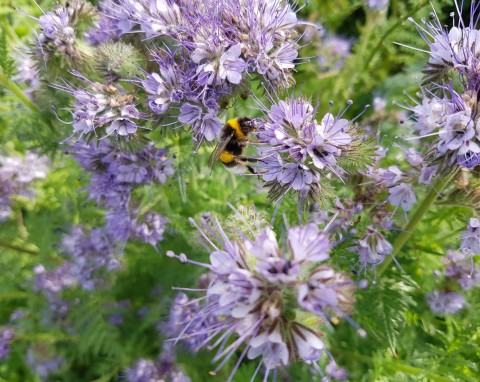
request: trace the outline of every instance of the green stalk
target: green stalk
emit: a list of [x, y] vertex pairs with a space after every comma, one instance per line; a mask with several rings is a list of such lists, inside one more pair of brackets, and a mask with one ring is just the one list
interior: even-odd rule
[[425, 376], [429, 378], [429, 380], [436, 382], [451, 382], [451, 380], [433, 373], [428, 372], [420, 368], [415, 367], [404, 363], [398, 362], [391, 362], [386, 365], [390, 370], [404, 372], [404, 373], [416, 376]]
[[[384, 365], [392, 371], [397, 371], [402, 372], [406, 374], [417, 376], [426, 376], [431, 380], [435, 382], [451, 382], [451, 380], [449, 379], [416, 367], [397, 360], [391, 360]], [[347, 357], [355, 359], [361, 362], [373, 365], [375, 363], [371, 357], [361, 354], [345, 350], [341, 350], [335, 349], [335, 352], [339, 353]]]
[[393, 260], [396, 255], [398, 255], [413, 234], [415, 228], [437, 198], [438, 194], [445, 188], [456, 175], [457, 171], [456, 171], [444, 182], [439, 178], [432, 187], [402, 232], [396, 239], [393, 244], [393, 250], [391, 256], [388, 256], [382, 264], [378, 267], [377, 271], [378, 277], [386, 270]]
[[39, 251], [35, 250], [29, 249], [19, 246], [5, 242], [2, 240], [0, 240], [0, 247], [6, 248], [20, 252], [21, 252], [33, 255], [37, 255]]
[[34, 112], [40, 112], [39, 108], [29, 99], [19, 86], [14, 83], [11, 79], [7, 77], [4, 73], [0, 72], [0, 86], [5, 88], [12, 92], [24, 105]]

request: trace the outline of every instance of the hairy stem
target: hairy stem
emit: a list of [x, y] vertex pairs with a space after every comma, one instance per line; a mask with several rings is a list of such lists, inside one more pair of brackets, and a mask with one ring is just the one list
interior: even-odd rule
[[2, 240], [0, 240], [0, 247], [6, 248], [20, 252], [21, 252], [33, 255], [37, 255], [39, 251], [26, 248], [12, 244], [5, 242]]
[[7, 89], [13, 93], [24, 105], [34, 112], [40, 112], [39, 108], [31, 101], [18, 85], [14, 83], [11, 79], [7, 77], [4, 73], [0, 72], [0, 87]]
[[415, 228], [429, 209], [443, 189], [446, 187], [455, 176], [457, 172], [456, 171], [446, 180], [438, 179], [432, 187], [421, 204], [415, 212], [402, 232], [397, 237], [393, 244], [393, 250], [391, 256], [388, 256], [382, 264], [378, 267], [377, 272], [379, 276], [387, 269], [395, 257], [403, 248], [406, 243], [410, 240]]

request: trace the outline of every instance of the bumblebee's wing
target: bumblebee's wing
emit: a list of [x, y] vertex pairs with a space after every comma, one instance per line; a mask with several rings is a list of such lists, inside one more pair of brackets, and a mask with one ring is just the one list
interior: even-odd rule
[[222, 152], [223, 152], [235, 133], [232, 130], [232, 133], [220, 141], [212, 152], [209, 159], [208, 163], [210, 167], [213, 167], [216, 162], [219, 158]]

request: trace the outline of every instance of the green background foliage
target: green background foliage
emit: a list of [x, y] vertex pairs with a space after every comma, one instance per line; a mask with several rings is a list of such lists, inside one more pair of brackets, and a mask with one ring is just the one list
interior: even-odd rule
[[[170, 220], [166, 237], [156, 250], [149, 245], [132, 242], [125, 249], [120, 272], [105, 275], [113, 287], [88, 293], [73, 289], [67, 293], [76, 303], [65, 322], [49, 323], [46, 300], [32, 288], [33, 270], [36, 265], [55, 266], [62, 262], [56, 244], [71, 225], [81, 223], [91, 228], [103, 224], [103, 211], [87, 198], [88, 177], [67, 153], [60, 142], [68, 136], [70, 127], [57, 121], [49, 108], [36, 106], [21, 98], [12, 79], [17, 69], [10, 53], [31, 41], [35, 23], [23, 13], [39, 17], [41, 11], [29, 0], [3, 1], [0, 6], [0, 155], [22, 154], [28, 149], [47, 153], [52, 159], [52, 171], [45, 180], [37, 181], [35, 199], [17, 199], [13, 218], [0, 225], [0, 326], [7, 323], [12, 312], [21, 308], [25, 312], [10, 358], [0, 365], [0, 382], [32, 382], [41, 380], [31, 373], [25, 360], [26, 349], [36, 347], [64, 355], [68, 363], [49, 380], [69, 382], [107, 382], [124, 380], [123, 370], [140, 358], [156, 358], [162, 345], [155, 327], [167, 317], [175, 286], [193, 287], [202, 271], [191, 265], [183, 265], [165, 256], [166, 249], [186, 253], [200, 262], [209, 256], [197, 244], [195, 230], [186, 219], [211, 211], [224, 221], [231, 212], [228, 202], [235, 206], [252, 204], [269, 218], [276, 214], [274, 225], [280, 237], [286, 221], [297, 222], [296, 199], [292, 196], [273, 206], [253, 177], [236, 177], [218, 166], [212, 171], [206, 165], [211, 147], [203, 147], [195, 155], [189, 134], [181, 130], [155, 129], [149, 137], [174, 156], [176, 174], [166, 184], [137, 190], [144, 209], [154, 209]], [[357, 292], [357, 303], [353, 317], [369, 334], [362, 339], [348, 323], [341, 321], [324, 339], [338, 364], [348, 369], [350, 381], [478, 381], [480, 362], [480, 293], [468, 294], [469, 308], [453, 316], [442, 317], [432, 314], [424, 296], [435, 287], [434, 270], [440, 269], [445, 248], [458, 248], [459, 234], [473, 213], [469, 201], [432, 206], [398, 257], [403, 269], [392, 266], [377, 277], [369, 273], [370, 287]], [[424, 44], [408, 17], [428, 17], [431, 8], [426, 0], [391, 0], [388, 13], [369, 12], [359, 0], [314, 0], [299, 12], [302, 19], [323, 25], [329, 33], [336, 33], [353, 41], [352, 53], [341, 68], [325, 72], [318, 69], [315, 58], [298, 67], [296, 91], [320, 102], [320, 112], [329, 111], [329, 101], [334, 100], [333, 112], [337, 112], [350, 99], [356, 101], [346, 116], [354, 117], [378, 95], [388, 99], [387, 111], [394, 115], [402, 110], [391, 102], [405, 100], [404, 91], [414, 95], [421, 79], [421, 68], [426, 58], [422, 53], [399, 46], [395, 42], [424, 48]], [[208, 372], [214, 368], [208, 350], [192, 355], [179, 349], [179, 361], [194, 382], [225, 381], [235, 359], [213, 378]], [[412, 136], [411, 130], [391, 117], [374, 125], [378, 141], [393, 150], [384, 164], [399, 164], [402, 147], [399, 138]], [[228, 116], [259, 115], [252, 100], [239, 99], [229, 107]], [[320, 381], [321, 377], [312, 377], [306, 366], [293, 365], [285, 381]], [[113, 302], [130, 301], [122, 326], [113, 326], [107, 318], [119, 309]], [[356, 261], [349, 248], [340, 248], [333, 257], [348, 270]], [[236, 374], [235, 382], [249, 381], [257, 364], [245, 362]], [[433, 2], [448, 23], [453, 6], [451, 0]], [[333, 187], [335, 196], [342, 198], [351, 193], [339, 180]], [[302, 49], [303, 57], [316, 55], [313, 45]], [[40, 99], [48, 105], [53, 94], [47, 91]], [[41, 8], [50, 9], [54, 1], [39, 1]], [[70, 100], [66, 97], [55, 101], [66, 106]], [[406, 218], [399, 213], [397, 219], [402, 227]], [[425, 189], [417, 195], [420, 201], [426, 193]]]

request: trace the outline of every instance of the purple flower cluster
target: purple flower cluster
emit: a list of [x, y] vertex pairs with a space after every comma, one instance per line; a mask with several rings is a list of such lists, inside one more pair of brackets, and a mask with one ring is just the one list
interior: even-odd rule
[[461, 250], [464, 254], [468, 254], [472, 256], [476, 254], [480, 254], [480, 220], [477, 218], [471, 218], [468, 225], [466, 230], [462, 234]]
[[66, 92], [75, 98], [75, 102], [72, 107], [73, 124], [73, 134], [84, 139], [101, 139], [107, 137], [111, 139], [119, 139], [128, 140], [133, 138], [137, 133], [137, 129], [144, 128], [139, 125], [139, 121], [143, 118], [142, 113], [138, 110], [134, 101], [134, 96], [121, 91], [113, 85], [104, 85], [91, 81], [79, 73], [74, 71], [73, 74], [85, 82], [89, 88], [81, 88], [71, 85], [55, 85], [56, 88]]
[[389, 194], [388, 200], [392, 206], [397, 208], [401, 207], [405, 211], [409, 211], [417, 200], [413, 185], [417, 184], [430, 185], [437, 172], [437, 165], [429, 165], [422, 154], [413, 148], [404, 149], [404, 156], [410, 167], [407, 172], [402, 170], [397, 166], [393, 165], [387, 168], [370, 168], [367, 175], [373, 179], [378, 185], [387, 189]]
[[386, 10], [386, 9], [388, 6], [389, 1], [387, 0], [367, 0], [366, 3], [369, 8], [379, 10]]
[[[471, 3], [469, 23], [464, 22], [461, 13], [458, 18], [458, 25], [449, 29], [445, 27], [434, 11], [429, 21], [422, 20], [422, 25], [416, 24], [421, 35], [429, 45], [429, 59], [424, 71], [426, 77], [424, 82], [423, 97], [420, 102], [410, 108], [414, 114], [414, 129], [420, 132], [423, 137], [435, 136], [431, 150], [434, 154], [434, 159], [443, 158], [443, 164], [442, 169], [450, 169], [453, 164], [468, 168], [476, 167], [480, 162], [480, 130], [477, 125], [478, 117], [478, 104], [477, 95], [480, 90], [480, 77], [478, 73], [480, 46], [480, 32], [477, 28], [479, 4]], [[460, 78], [460, 86], [454, 91], [453, 82], [455, 75]], [[458, 10], [460, 10], [459, 4], [455, 1]]]
[[11, 342], [14, 340], [15, 336], [15, 332], [13, 328], [9, 327], [4, 327], [0, 329], [0, 361], [1, 361], [7, 358], [10, 353], [11, 349]]
[[17, 156], [11, 156], [5, 157], [0, 155], [0, 222], [5, 220], [12, 214], [11, 206], [12, 200], [14, 196], [19, 195], [28, 197], [33, 195], [33, 191], [27, 187], [36, 180], [45, 178], [49, 171], [48, 164], [48, 159], [45, 157], [41, 157], [32, 152], [27, 152], [24, 158]]
[[[230, 240], [217, 221], [203, 218], [201, 222], [203, 228], [197, 227], [207, 243], [213, 250], [210, 255], [210, 264], [203, 264], [188, 259], [185, 254], [176, 255], [168, 251], [169, 256], [176, 257], [181, 261], [203, 266], [211, 271], [210, 281], [205, 289], [205, 296], [198, 299], [200, 307], [180, 333], [178, 339], [197, 335], [202, 336], [202, 346], [210, 345], [218, 349], [214, 361], [222, 360], [217, 371], [230, 359], [241, 346], [245, 346], [228, 380], [230, 382], [243, 358], [261, 359], [255, 376], [263, 363], [266, 370], [265, 381], [271, 372], [296, 360], [301, 360], [311, 365], [323, 374], [317, 362], [326, 354], [330, 357], [321, 338], [317, 323], [328, 320], [331, 314], [348, 317], [353, 308], [355, 284], [343, 274], [336, 272], [331, 266], [318, 264], [329, 259], [329, 252], [333, 246], [326, 232], [322, 231], [314, 224], [289, 228], [288, 233], [288, 247], [281, 249], [273, 231], [268, 227], [262, 229], [249, 240], [245, 235], [237, 240]], [[203, 327], [197, 334], [190, 328]], [[211, 320], [212, 316], [216, 316], [218, 320]], [[358, 333], [365, 334], [360, 328]]]
[[464, 252], [462, 248], [460, 251], [447, 251], [447, 256], [442, 260], [446, 267], [443, 274], [444, 278], [444, 286], [440, 289], [434, 291], [428, 294], [428, 301], [433, 313], [452, 314], [457, 312], [464, 308], [467, 304], [465, 298], [460, 292], [471, 290], [472, 288], [480, 286], [480, 267], [473, 263], [471, 252]]
[[89, 42], [94, 45], [98, 45], [108, 41], [114, 41], [119, 40], [121, 36], [131, 33], [135, 25], [133, 21], [129, 19], [128, 14], [124, 9], [124, 8], [118, 5], [116, 0], [105, 0], [100, 2], [99, 7], [99, 19], [87, 34], [86, 37]]
[[107, 234], [101, 229], [95, 228], [88, 233], [81, 227], [77, 226], [72, 228], [71, 232], [63, 237], [60, 247], [61, 251], [66, 256], [66, 261], [59, 267], [47, 270], [41, 265], [35, 267], [36, 279], [36, 289], [43, 292], [48, 299], [53, 299], [65, 289], [74, 286], [79, 286], [83, 289], [88, 290], [93, 290], [102, 284], [104, 278], [103, 273], [107, 271], [111, 271], [119, 268], [120, 264], [116, 251], [115, 245]]
[[167, 219], [153, 211], [142, 213], [136, 209], [132, 196], [134, 188], [141, 185], [151, 185], [155, 183], [165, 183], [167, 179], [174, 171], [172, 167], [172, 160], [166, 156], [167, 152], [165, 149], [157, 149], [152, 143], [135, 153], [123, 153], [106, 141], [101, 141], [97, 144], [78, 143], [72, 146], [71, 150], [82, 167], [91, 173], [90, 186], [88, 187], [90, 198], [94, 200], [108, 208], [106, 215], [106, 232], [116, 241], [125, 242], [132, 237], [155, 246], [157, 242], [162, 240]]
[[298, 60], [298, 40], [296, 11], [285, 1], [270, 0], [266, 1], [254, 0], [228, 1], [203, 0], [194, 2], [163, 0], [154, 2], [149, 0], [119, 0], [118, 2], [108, 1], [101, 8], [105, 10], [99, 23], [106, 28], [93, 33], [92, 41], [104, 41], [108, 38], [115, 39], [128, 33], [139, 32], [148, 38], [167, 37], [166, 48], [152, 52], [153, 59], [158, 65], [158, 71], [144, 73], [147, 77], [140, 81], [148, 96], [150, 109], [155, 114], [163, 115], [172, 110], [181, 110], [174, 116], [180, 125], [189, 125], [198, 145], [204, 140], [211, 141], [219, 135], [222, 124], [219, 117], [234, 96], [240, 92], [248, 91], [248, 82], [253, 74], [261, 76], [266, 84], [276, 87], [290, 87], [293, 83], [292, 73]]
[[133, 366], [127, 369], [125, 374], [127, 382], [191, 382], [191, 380], [184, 371], [180, 370], [175, 363], [175, 354], [173, 348], [167, 344], [163, 346], [163, 351], [159, 358], [155, 361], [143, 359], [138, 360]]
[[65, 358], [61, 356], [53, 356], [49, 348], [45, 346], [38, 345], [31, 348], [27, 352], [26, 360], [31, 371], [39, 376], [43, 380], [48, 381], [47, 377], [51, 374], [56, 373], [64, 366], [65, 362]]
[[258, 139], [262, 145], [257, 149], [261, 158], [258, 163], [258, 169], [269, 191], [269, 195], [272, 199], [277, 201], [281, 199], [291, 190], [298, 192], [300, 201], [307, 199], [315, 201], [321, 200], [322, 190], [321, 183], [328, 174], [332, 174], [340, 178], [347, 172], [341, 165], [342, 159], [355, 151], [357, 138], [351, 121], [342, 118], [343, 113], [336, 117], [328, 112], [319, 123], [316, 118], [316, 108], [305, 98], [292, 96], [284, 100], [273, 101], [270, 110], [262, 105], [265, 116], [258, 124]]
[[330, 35], [321, 38], [317, 44], [318, 63], [322, 71], [339, 70], [344, 66], [345, 61], [348, 57], [350, 55], [353, 42], [352, 40], [336, 35]]
[[37, 21], [41, 28], [37, 38], [37, 52], [45, 59], [54, 54], [59, 54], [65, 57], [77, 59], [83, 55], [77, 46], [77, 26], [80, 22], [93, 16], [94, 9], [92, 5], [81, 0], [74, 0], [66, 3], [66, 6], [61, 6], [50, 12], [46, 12], [38, 18], [32, 18]]
[[447, 314], [452, 314], [457, 312], [464, 308], [466, 304], [464, 296], [458, 293], [454, 292], [443, 291], [435, 290], [427, 295], [429, 305], [432, 311], [436, 313]]

